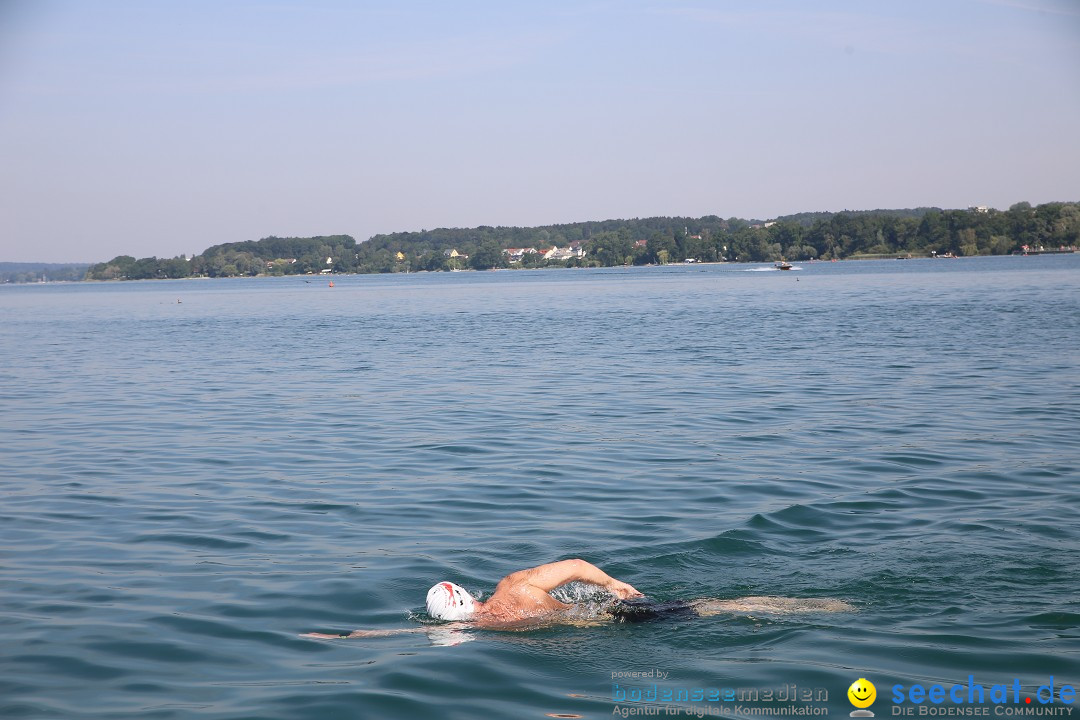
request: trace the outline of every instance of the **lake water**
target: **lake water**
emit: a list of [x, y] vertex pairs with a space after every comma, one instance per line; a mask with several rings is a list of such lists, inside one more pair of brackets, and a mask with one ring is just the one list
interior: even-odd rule
[[[892, 686], [1019, 683], [1026, 698], [1045, 684], [1080, 686], [1080, 255], [804, 264], [790, 273], [743, 265], [345, 277], [252, 279], [0, 287], [0, 581], [0, 718], [605, 718], [628, 709], [689, 716], [799, 706], [848, 717], [847, 686], [862, 676], [877, 685], [876, 717], [926, 706], [892, 701]], [[427, 587], [446, 578], [484, 595], [509, 571], [566, 557], [583, 557], [659, 600], [756, 595], [841, 598], [855, 613], [734, 614], [646, 623], [441, 633], [336, 641], [300, 639], [302, 632], [430, 626], [422, 608]], [[773, 689], [774, 700], [737, 703], [704, 699], [648, 706], [617, 694], [655, 682], [658, 690]], [[775, 700], [791, 685], [828, 699], [794, 703]], [[662, 680], [611, 675], [652, 670], [668, 673]]]

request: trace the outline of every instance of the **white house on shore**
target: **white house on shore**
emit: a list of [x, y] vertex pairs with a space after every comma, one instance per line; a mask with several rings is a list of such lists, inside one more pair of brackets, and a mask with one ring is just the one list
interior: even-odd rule
[[507, 248], [502, 251], [507, 257], [509, 262], [513, 263], [522, 261], [525, 255], [538, 255], [545, 260], [563, 261], [573, 258], [582, 258], [587, 254], [579, 242], [574, 242], [569, 246], [562, 248], [555, 246], [550, 248], [538, 249], [534, 247], [526, 248]]
[[518, 262], [522, 261], [525, 255], [531, 255], [539, 253], [535, 247], [531, 247], [529, 248], [507, 248], [502, 251], [504, 255], [507, 255], [509, 262]]
[[581, 258], [585, 256], [585, 251], [580, 244], [571, 244], [573, 245], [560, 249], [556, 245], [544, 252], [543, 257], [546, 260], [567, 260], [573, 258]]

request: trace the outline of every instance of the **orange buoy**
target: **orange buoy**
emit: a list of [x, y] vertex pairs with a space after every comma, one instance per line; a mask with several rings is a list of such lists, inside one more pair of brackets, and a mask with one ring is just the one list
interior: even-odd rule
[[334, 286], [333, 280], [329, 282], [329, 287], [333, 288]]

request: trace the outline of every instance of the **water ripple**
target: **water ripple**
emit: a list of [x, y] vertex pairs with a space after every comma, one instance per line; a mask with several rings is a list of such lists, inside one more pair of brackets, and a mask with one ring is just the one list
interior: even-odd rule
[[[860, 674], [886, 687], [894, 683], [1020, 680], [1031, 692], [1047, 678], [1080, 679], [1080, 590], [1074, 569], [1080, 537], [1078, 474], [1080, 257], [1048, 258], [807, 264], [796, 288], [783, 273], [745, 273], [727, 266], [340, 278], [333, 292], [292, 278], [0, 288], [0, 445], [3, 627], [10, 650], [0, 661], [0, 716], [18, 718], [541, 717], [549, 713], [609, 718], [613, 671], [661, 668], [681, 686], [826, 687], [831, 714], [850, 712], [844, 690]], [[591, 560], [659, 600], [756, 595], [839, 598], [857, 613], [773, 615], [745, 613], [664, 622], [533, 628], [516, 632], [440, 633], [424, 613], [423, 593], [435, 581], [449, 578], [484, 596], [507, 571], [573, 555]], [[298, 633], [362, 628], [425, 630], [369, 640], [313, 642]]]

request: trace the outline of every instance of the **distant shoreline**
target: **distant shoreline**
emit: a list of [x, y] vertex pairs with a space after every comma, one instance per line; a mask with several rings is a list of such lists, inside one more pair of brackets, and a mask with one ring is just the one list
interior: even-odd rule
[[[552, 266], [529, 268], [514, 267], [483, 269], [466, 268], [454, 271], [434, 270], [420, 270], [407, 272], [378, 273], [348, 272], [323, 274], [279, 275], [264, 273], [255, 275], [212, 277], [203, 275], [172, 278], [54, 280], [21, 282], [0, 281], [0, 286], [29, 286], [90, 284], [123, 282], [130, 283], [170, 281], [249, 280], [271, 278], [292, 278], [310, 283], [317, 279], [331, 281], [335, 278], [369, 276], [406, 275], [436, 275], [441, 274], [534, 271], [580, 270], [622, 270], [671, 268], [691, 268], [701, 266], [763, 266], [767, 269], [772, 269], [773, 261], [716, 261], [691, 263], [681, 262], [658, 264], [576, 267], [566, 267]], [[850, 262], [905, 260], [973, 260], [982, 258], [1080, 254], [1080, 250], [1030, 252], [1005, 255], [991, 255], [936, 257], [927, 255], [907, 257], [870, 257], [864, 256], [830, 260], [801, 260], [791, 262], [796, 272], [803, 265], [822, 265]]]
[[199, 254], [164, 258], [123, 255], [94, 265], [47, 263], [0, 263], [0, 283], [18, 283], [63, 280], [118, 280], [277, 276], [321, 277], [328, 275], [375, 274], [556, 267], [612, 267], [689, 264], [793, 262], [971, 257], [1017, 254], [1057, 254], [1075, 252], [1080, 243], [1080, 202], [1053, 202], [1035, 206], [1022, 201], [1003, 211], [980, 206], [957, 211], [926, 207], [910, 209], [804, 213], [763, 221], [715, 216], [634, 218], [527, 227], [446, 228], [376, 235], [361, 243], [349, 235], [267, 238], [214, 245]]

